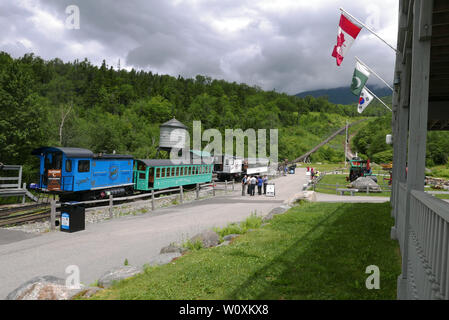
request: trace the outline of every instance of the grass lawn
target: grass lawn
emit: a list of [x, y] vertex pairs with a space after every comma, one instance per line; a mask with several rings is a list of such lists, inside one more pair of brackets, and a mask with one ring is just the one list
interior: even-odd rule
[[[316, 192], [324, 193], [329, 194], [336, 194], [336, 185], [338, 182], [339, 188], [345, 188], [350, 183], [346, 179], [347, 175], [339, 175], [341, 174], [336, 175], [332, 174], [332, 175], [329, 174], [322, 178], [315, 189]], [[383, 196], [388, 197], [392, 194], [389, 192], [384, 192], [376, 193], [370, 192], [368, 195], [365, 191], [363, 192], [359, 192], [355, 195], [364, 196]], [[382, 184], [383, 180], [383, 176], [378, 176], [378, 181], [381, 188], [383, 189], [388, 185]], [[323, 184], [328, 184], [333, 186], [326, 186]]]
[[[276, 216], [269, 224], [236, 238], [231, 245], [207, 249], [193, 250], [168, 265], [155, 267], [146, 267], [144, 273], [118, 283], [94, 296], [93, 299], [262, 299], [396, 299], [396, 281], [401, 269], [398, 243], [390, 239], [390, 229], [393, 224], [389, 204], [303, 203], [284, 214]], [[365, 281], [369, 275], [364, 272], [369, 265], [377, 265], [380, 270], [380, 290], [368, 290], [365, 286]]]

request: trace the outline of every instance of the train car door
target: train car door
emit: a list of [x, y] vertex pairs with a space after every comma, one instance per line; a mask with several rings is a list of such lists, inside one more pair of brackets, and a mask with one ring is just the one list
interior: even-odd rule
[[47, 189], [51, 191], [61, 191], [61, 181], [62, 159], [63, 157], [61, 152], [49, 152], [45, 154], [44, 162], [44, 166], [43, 185], [47, 186]]
[[91, 163], [90, 159], [78, 159], [76, 162], [76, 167], [72, 169], [76, 170], [74, 187], [75, 191], [90, 190], [91, 186]]

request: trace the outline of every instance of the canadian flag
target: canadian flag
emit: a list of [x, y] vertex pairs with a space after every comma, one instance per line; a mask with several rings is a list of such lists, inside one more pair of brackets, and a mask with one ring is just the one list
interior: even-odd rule
[[335, 57], [337, 65], [340, 66], [342, 62], [345, 55], [355, 40], [362, 28], [362, 27], [354, 23], [342, 13], [340, 19], [338, 30], [337, 40], [337, 44], [334, 48], [332, 55], [332, 57]]

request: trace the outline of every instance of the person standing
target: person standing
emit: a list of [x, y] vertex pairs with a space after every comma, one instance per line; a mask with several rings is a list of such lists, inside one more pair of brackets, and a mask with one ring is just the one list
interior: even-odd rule
[[266, 190], [268, 181], [268, 177], [266, 176], [264, 176], [263, 181], [263, 194], [266, 195]]
[[251, 181], [250, 179], [251, 183], [251, 186], [250, 184], [251, 190], [251, 196], [254, 196], [255, 194], [255, 189], [257, 182], [257, 180], [255, 176], [252, 176]]
[[247, 176], [245, 175], [242, 180], [242, 196], [245, 196], [245, 192], [247, 181]]
[[263, 180], [261, 176], [259, 176], [257, 180], [258, 191], [258, 195], [262, 195], [262, 192]]

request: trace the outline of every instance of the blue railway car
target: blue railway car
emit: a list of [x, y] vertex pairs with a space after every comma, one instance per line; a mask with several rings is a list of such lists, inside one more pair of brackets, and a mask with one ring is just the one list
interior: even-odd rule
[[126, 155], [97, 155], [86, 149], [76, 148], [44, 147], [33, 150], [32, 154], [40, 157], [39, 186], [40, 190], [59, 194], [61, 201], [75, 200], [79, 201], [104, 198], [109, 194], [118, 195], [123, 195], [132, 193], [133, 187], [133, 169], [134, 161], [132, 156]]

